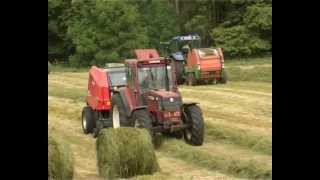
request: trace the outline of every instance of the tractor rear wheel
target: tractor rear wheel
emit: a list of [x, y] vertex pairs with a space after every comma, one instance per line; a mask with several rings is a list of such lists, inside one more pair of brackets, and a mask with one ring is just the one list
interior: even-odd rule
[[187, 117], [183, 118], [185, 119], [185, 123], [190, 124], [190, 127], [184, 130], [184, 138], [187, 143], [195, 146], [199, 146], [203, 144], [204, 136], [204, 122], [202, 112], [198, 105], [191, 105], [186, 107], [185, 108], [185, 113]]
[[226, 71], [224, 70], [222, 70], [221, 75], [220, 83], [225, 84], [227, 83], [228, 79], [228, 75]]
[[188, 73], [187, 82], [188, 85], [191, 86], [195, 85], [195, 77], [194, 73]]
[[118, 128], [122, 126], [130, 126], [130, 124], [126, 115], [125, 110], [120, 94], [114, 94], [112, 97], [112, 120], [113, 128]]
[[82, 111], [82, 128], [84, 133], [87, 134], [92, 133], [93, 131], [94, 122], [93, 111], [91, 107], [89, 106], [85, 106]]
[[151, 129], [152, 127], [152, 121], [150, 113], [145, 109], [137, 109], [139, 110], [135, 110], [132, 115], [132, 121], [134, 125], [135, 128], [145, 128], [150, 133], [152, 140], [154, 136], [154, 134]]
[[173, 61], [175, 62], [176, 74], [177, 83], [180, 84], [182, 84], [184, 81], [183, 77], [184, 75], [184, 65], [183, 61]]

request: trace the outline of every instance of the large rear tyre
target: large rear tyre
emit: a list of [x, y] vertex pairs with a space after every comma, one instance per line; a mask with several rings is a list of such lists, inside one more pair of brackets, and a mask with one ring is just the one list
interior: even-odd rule
[[121, 98], [120, 94], [114, 94], [112, 97], [112, 122], [113, 128], [118, 128], [122, 126], [130, 126], [130, 124], [126, 115], [124, 105]]
[[228, 75], [226, 71], [224, 70], [222, 70], [221, 75], [220, 83], [225, 84], [227, 83], [228, 79]]
[[179, 85], [184, 83], [184, 65], [183, 61], [173, 61], [175, 62], [176, 76], [177, 82]]
[[91, 133], [93, 132], [94, 124], [94, 120], [93, 111], [91, 107], [89, 106], [85, 106], [82, 111], [82, 128], [84, 133], [87, 134]]
[[135, 110], [132, 115], [132, 121], [134, 125], [135, 128], [145, 128], [150, 134], [152, 139], [154, 138], [154, 134], [151, 129], [152, 127], [152, 121], [150, 113], [145, 109], [137, 109], [139, 110]]
[[202, 112], [198, 105], [191, 105], [184, 108], [186, 116], [184, 119], [185, 123], [190, 124], [190, 126], [189, 128], [184, 130], [184, 138], [187, 143], [195, 146], [199, 146], [203, 144], [204, 138], [204, 122]]

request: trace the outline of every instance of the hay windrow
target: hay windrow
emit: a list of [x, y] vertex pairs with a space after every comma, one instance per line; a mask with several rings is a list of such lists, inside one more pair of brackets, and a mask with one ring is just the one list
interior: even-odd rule
[[73, 178], [73, 174], [74, 168], [73, 163], [74, 163], [72, 154], [69, 146], [66, 144], [59, 141], [55, 138], [54, 138], [50, 136], [48, 138], [48, 179], [59, 179], [68, 180]]
[[142, 129], [132, 128], [121, 128], [113, 129], [104, 129], [100, 132], [96, 142], [97, 158], [97, 164], [100, 177], [112, 179], [115, 178], [127, 178], [139, 175], [147, 174], [151, 174], [159, 170], [159, 167], [152, 142], [149, 134], [146, 130]]

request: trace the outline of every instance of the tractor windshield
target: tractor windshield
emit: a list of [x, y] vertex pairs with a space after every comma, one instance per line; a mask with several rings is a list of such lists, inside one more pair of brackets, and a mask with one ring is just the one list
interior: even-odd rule
[[146, 91], [151, 89], [156, 90], [160, 90], [160, 89], [168, 91], [172, 89], [172, 79], [171, 66], [152, 66], [154, 67], [146, 66], [148, 67], [143, 67], [139, 68], [138, 79], [139, 77], [139, 82], [143, 94]]
[[111, 82], [111, 86], [122, 86], [126, 85], [126, 75], [124, 71], [115, 71], [113, 72], [109, 72], [109, 77]]

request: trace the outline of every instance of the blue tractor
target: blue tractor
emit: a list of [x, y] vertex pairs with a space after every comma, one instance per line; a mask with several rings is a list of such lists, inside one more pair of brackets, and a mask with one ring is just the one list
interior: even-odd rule
[[185, 79], [185, 74], [184, 69], [187, 59], [187, 55], [190, 50], [194, 48], [200, 48], [201, 40], [200, 36], [197, 34], [187, 34], [185, 35], [177, 36], [173, 37], [170, 41], [166, 42], [162, 42], [159, 44], [165, 45], [161, 47], [163, 52], [168, 57], [172, 58], [174, 60], [176, 68], [176, 76], [178, 84], [180, 84], [184, 83]]

